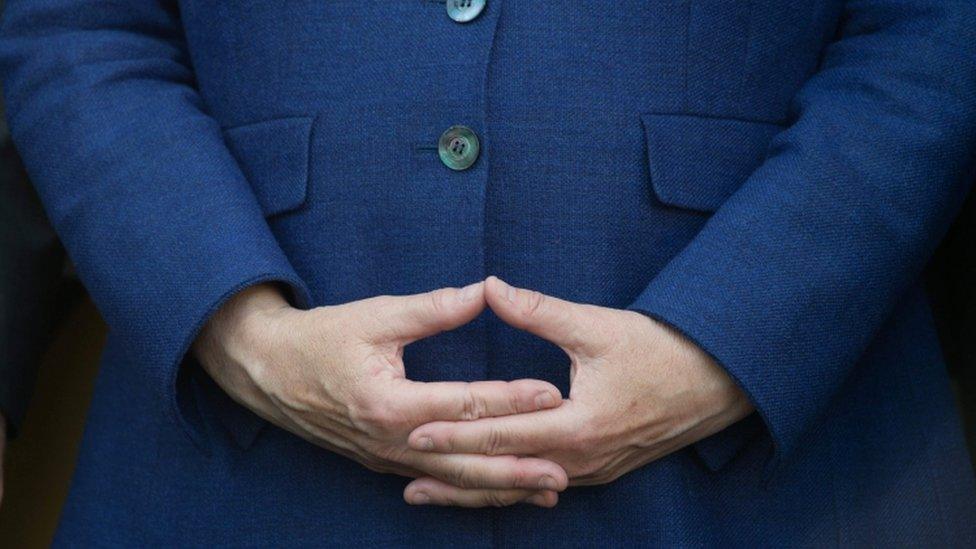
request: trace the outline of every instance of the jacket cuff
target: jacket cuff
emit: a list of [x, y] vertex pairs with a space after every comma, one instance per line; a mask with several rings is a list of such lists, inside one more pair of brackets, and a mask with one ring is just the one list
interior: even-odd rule
[[208, 320], [230, 298], [245, 289], [263, 283], [278, 283], [287, 288], [291, 304], [297, 308], [308, 309], [313, 301], [306, 286], [289, 265], [281, 265], [279, 269], [227, 280], [222, 284], [214, 284], [200, 301], [200, 307], [186, 316], [184, 342], [168, 369], [169, 378], [165, 385], [165, 401], [169, 402], [173, 417], [197, 447], [204, 453], [209, 453], [209, 437], [212, 433], [206, 428], [214, 420], [225, 428], [232, 439], [244, 448], [251, 444], [264, 423], [259, 417], [235, 402], [218, 387], [200, 367], [190, 351], [191, 346]]
[[725, 429], [695, 443], [692, 447], [707, 469], [713, 472], [718, 472], [724, 468], [746, 448], [748, 444], [765, 433], [763, 423], [756, 412], [731, 425]]
[[628, 308], [646, 315], [673, 328], [710, 355], [716, 362], [744, 392], [755, 408], [755, 412], [723, 430], [697, 442], [691, 446], [708, 470], [715, 472], [723, 469], [751, 443], [762, 437], [771, 441], [772, 451], [766, 463], [766, 472], [770, 474], [779, 462], [783, 452], [783, 436], [779, 431], [780, 426], [772, 420], [774, 405], [761, 382], [761, 374], [752, 370], [748, 364], [742, 364], [736, 359], [735, 349], [738, 343], [730, 340], [710, 323], [708, 314], [694, 308], [694, 300], [682, 300], [678, 289], [657, 278]]

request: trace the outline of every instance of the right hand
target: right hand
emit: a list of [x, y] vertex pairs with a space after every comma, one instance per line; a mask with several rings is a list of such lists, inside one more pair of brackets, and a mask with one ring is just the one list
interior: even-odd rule
[[423, 294], [399, 297], [385, 296], [304, 311], [291, 307], [274, 285], [258, 285], [238, 293], [215, 313], [194, 344], [194, 352], [206, 371], [231, 397], [270, 422], [313, 443], [355, 460], [372, 470], [412, 477], [432, 476], [457, 489], [428, 495], [421, 484], [412, 486], [403, 494], [407, 502], [475, 507], [509, 505], [523, 501], [551, 508], [569, 482], [565, 471], [554, 462], [528, 457], [422, 453], [408, 448], [407, 437], [414, 428], [433, 421], [469, 420], [529, 412], [561, 405], [561, 394], [553, 385], [539, 380], [420, 383], [406, 379], [402, 355], [406, 344], [468, 323], [486, 307], [483, 282], [462, 289], [446, 288]]

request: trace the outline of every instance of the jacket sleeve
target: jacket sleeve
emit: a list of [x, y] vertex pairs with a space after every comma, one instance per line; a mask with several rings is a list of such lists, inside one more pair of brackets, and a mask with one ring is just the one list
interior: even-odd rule
[[175, 383], [179, 366], [200, 327], [221, 302], [244, 287], [263, 281], [278, 281], [290, 287], [300, 305], [308, 303], [308, 293], [276, 241], [242, 172], [223, 140], [218, 123], [207, 114], [197, 91], [175, 3], [167, 0], [9, 0], [0, 34], [0, 61], [11, 132], [48, 213], [78, 271], [132, 367], [138, 367], [176, 420], [187, 424], [176, 398]]
[[[976, 3], [966, 0], [849, 0], [838, 37], [825, 52], [821, 67], [794, 98], [791, 126], [775, 137], [765, 162], [713, 216], [694, 240], [657, 275], [631, 306], [678, 329], [715, 357], [750, 397], [773, 443], [769, 472], [800, 445], [802, 435], [823, 411], [900, 298], [913, 285], [965, 196], [976, 143]], [[746, 439], [727, 435], [699, 443], [698, 450], [713, 469], [720, 467]]]

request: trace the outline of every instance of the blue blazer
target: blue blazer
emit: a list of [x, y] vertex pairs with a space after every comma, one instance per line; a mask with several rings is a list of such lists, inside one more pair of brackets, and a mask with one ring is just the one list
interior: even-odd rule
[[[967, 191], [976, 149], [976, 3], [964, 0], [677, 1], [605, 0], [538, 2], [492, 0], [472, 23], [456, 24], [435, 1], [10, 0], [3, 25], [0, 54], [11, 128], [56, 228], [112, 330], [58, 539], [61, 545], [403, 545], [514, 546], [976, 544], [976, 489], [919, 274]], [[714, 356], [751, 397], [758, 414], [605, 486], [569, 490], [556, 509], [471, 510], [409, 507], [400, 498], [406, 479], [380, 475], [268, 425], [224, 396], [185, 355], [200, 326], [224, 299], [256, 281], [282, 281], [305, 307], [470, 283], [491, 274], [571, 300], [640, 311], [676, 327]], [[485, 315], [466, 327], [408, 347], [407, 375], [420, 380], [541, 378], [567, 387], [567, 359], [554, 347]], [[482, 155], [468, 171], [449, 171], [437, 157], [438, 136], [456, 123], [470, 127], [481, 137]]]

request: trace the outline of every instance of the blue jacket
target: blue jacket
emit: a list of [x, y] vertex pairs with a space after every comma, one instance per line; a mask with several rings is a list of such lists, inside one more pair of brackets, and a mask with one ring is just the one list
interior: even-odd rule
[[[58, 541], [64, 545], [392, 545], [525, 546], [930, 544], [976, 544], [976, 491], [919, 274], [966, 192], [976, 149], [976, 3], [965, 0], [558, 1], [487, 0], [485, 12], [466, 25], [448, 18], [443, 1], [11, 0], [4, 20], [0, 52], [11, 129], [48, 211], [111, 331]], [[469, 510], [409, 507], [402, 502], [403, 478], [380, 475], [268, 425], [224, 396], [185, 355], [197, 331], [222, 300], [258, 280], [286, 283], [300, 306], [334, 304], [381, 294], [407, 294], [473, 282], [490, 274], [567, 299], [641, 311], [676, 327], [714, 356], [751, 397], [758, 414], [605, 486], [569, 490], [556, 509]], [[552, 346], [485, 315], [466, 327], [408, 347], [407, 374], [418, 380], [542, 378], [567, 388], [567, 358]], [[481, 137], [482, 153], [472, 169], [452, 172], [438, 160], [437, 137], [455, 123], [469, 126]]]

